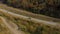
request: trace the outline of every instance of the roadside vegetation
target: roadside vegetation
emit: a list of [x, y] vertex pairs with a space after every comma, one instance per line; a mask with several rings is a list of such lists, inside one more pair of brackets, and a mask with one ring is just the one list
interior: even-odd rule
[[33, 13], [46, 15], [51, 17], [60, 18], [60, 0], [1, 0], [2, 2], [10, 6], [13, 6], [15, 8], [23, 9]]
[[49, 17], [44, 15], [31, 13], [31, 12], [20, 9], [15, 9], [17, 8], [10, 7], [4, 4], [0, 4], [0, 8], [3, 9], [4, 9], [10, 12], [15, 13], [17, 14], [26, 16], [38, 19], [49, 21], [58, 22], [60, 23], [60, 19]]
[[[60, 6], [58, 1], [58, 3], [56, 2], [57, 0], [46, 0], [45, 2], [44, 0], [26, 0], [24, 1], [24, 0], [0, 0], [3, 1], [3, 3], [4, 3], [10, 6], [13, 6], [14, 7], [14, 9], [10, 7], [9, 7], [8, 8], [5, 6], [5, 7], [3, 7], [4, 5], [2, 5], [2, 6], [0, 5], [0, 7], [1, 9], [4, 9], [13, 13], [20, 14], [18, 9], [15, 9], [15, 8], [24, 9], [24, 10], [30, 11], [30, 12], [37, 13], [37, 14], [43, 14], [43, 15], [51, 16], [51, 17], [60, 18], [60, 15], [59, 14], [60, 14], [59, 10], [60, 11], [59, 9], [60, 9], [60, 8], [58, 8]], [[60, 34], [60, 27], [58, 27], [58, 25], [54, 26], [53, 25], [46, 25], [46, 24], [42, 24], [42, 23], [35, 23], [31, 21], [27, 21], [19, 18], [17, 18], [17, 16], [16, 17], [12, 16], [7, 13], [4, 14], [4, 13], [0, 12], [0, 16], [4, 17], [9, 24], [9, 21], [13, 22], [14, 23], [18, 26], [18, 29], [17, 30], [25, 32], [26, 34]], [[10, 31], [8, 31], [9, 29], [5, 25], [3, 26], [1, 24], [3, 24], [3, 21], [0, 21], [0, 34], [10, 34]], [[51, 19], [48, 19], [48, 17], [47, 18], [47, 19], [52, 21]], [[53, 3], [57, 3], [57, 5]], [[24, 15], [27, 15], [27, 14], [24, 14], [22, 13]], [[42, 19], [44, 19], [43, 17], [41, 17]], [[53, 8], [52, 10], [51, 8]], [[32, 14], [31, 15], [33, 16]], [[59, 23], [60, 23], [60, 20]], [[46, 18], [45, 19], [46, 20]], [[49, 2], [48, 2], [49, 1]], [[48, 4], [47, 3], [48, 3]], [[47, 4], [47, 5], [46, 4]], [[10, 8], [10, 9], [9, 8]], [[30, 13], [29, 13], [30, 14]], [[30, 16], [31, 17], [31, 16]], [[38, 18], [38, 17], [37, 17]], [[40, 17], [39, 17], [40, 18]], [[55, 19], [56, 20], [56, 19]], [[58, 20], [57, 20], [58, 21]]]
[[[7, 21], [11, 21], [14, 23], [18, 26], [18, 30], [20, 30], [26, 33], [27, 34], [60, 34], [60, 27], [57, 26], [59, 25], [55, 26], [51, 25], [47, 25], [40, 23], [35, 23], [31, 21], [27, 21], [19, 18], [18, 19], [16, 15], [16, 17], [12, 17], [11, 15], [2, 13], [0, 11], [0, 16], [4, 17]], [[10, 22], [8, 22], [8, 23], [9, 23]]]

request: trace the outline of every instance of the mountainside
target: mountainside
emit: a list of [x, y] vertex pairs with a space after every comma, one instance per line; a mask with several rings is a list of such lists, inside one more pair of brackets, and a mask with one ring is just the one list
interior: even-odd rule
[[1, 0], [2, 2], [10, 6], [14, 6], [13, 7], [22, 9], [27, 10], [34, 13], [46, 15], [51, 17], [60, 18], [60, 0]]
[[34, 14], [30, 12], [24, 11], [26, 10], [23, 10], [19, 9], [21, 10], [14, 8], [6, 6], [8, 5], [0, 4], [0, 24], [1, 22], [0, 27], [1, 25], [0, 31], [1, 29], [0, 34], [60, 34], [60, 19], [57, 19], [49, 17], [42, 15]]

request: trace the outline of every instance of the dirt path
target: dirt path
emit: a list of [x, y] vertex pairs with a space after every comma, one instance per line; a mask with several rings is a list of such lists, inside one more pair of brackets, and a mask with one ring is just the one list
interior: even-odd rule
[[10, 7], [8, 7], [8, 6], [4, 4], [0, 4], [0, 8], [7, 10], [10, 12], [22, 15], [34, 18], [43, 20], [48, 21], [59, 22], [60, 22], [60, 19], [50, 17], [38, 14], [34, 14], [27, 11], [14, 8]]
[[7, 21], [6, 22], [5, 18], [1, 17], [0, 18], [3, 22], [9, 29], [13, 34], [25, 34], [21, 31], [19, 31], [11, 27], [11, 25], [9, 25]]
[[32, 22], [45, 24], [48, 25], [58, 26], [56, 25], [60, 26], [60, 24], [58, 23], [46, 21], [42, 20], [29, 17], [17, 14], [13, 13], [3, 9], [0, 9], [0, 12], [5, 14], [6, 16], [7, 14], [13, 17], [19, 18], [25, 20], [31, 20]]
[[13, 8], [8, 6], [4, 4], [0, 4], [0, 8], [7, 10], [14, 13], [26, 16], [38, 19], [48, 21], [59, 22], [60, 22], [60, 19], [50, 17], [39, 14], [35, 14], [27, 11], [25, 10]]

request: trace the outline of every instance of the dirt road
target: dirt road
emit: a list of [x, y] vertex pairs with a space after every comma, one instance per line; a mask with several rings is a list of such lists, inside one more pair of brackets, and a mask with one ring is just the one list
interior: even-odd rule
[[60, 19], [50, 17], [38, 14], [31, 13], [28, 11], [23, 10], [10, 7], [4, 4], [0, 4], [0, 8], [10, 11], [10, 12], [22, 15], [34, 18], [43, 20], [48, 21], [59, 22], [60, 22]]
[[58, 23], [53, 22], [49, 21], [46, 21], [34, 18], [21, 15], [13, 13], [3, 9], [0, 9], [0, 12], [6, 15], [8, 14], [9, 15], [13, 17], [19, 18], [25, 20], [29, 20], [36, 23], [42, 23], [43, 24], [56, 26], [56, 25], [60, 26], [60, 24]]

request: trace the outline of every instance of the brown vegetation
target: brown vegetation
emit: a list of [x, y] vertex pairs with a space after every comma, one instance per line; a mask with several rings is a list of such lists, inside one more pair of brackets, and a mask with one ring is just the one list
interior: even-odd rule
[[4, 0], [3, 3], [5, 3], [10, 6], [12, 6], [16, 8], [24, 9], [34, 13], [41, 14], [42, 14], [53, 17], [58, 18], [60, 18], [60, 0]]

